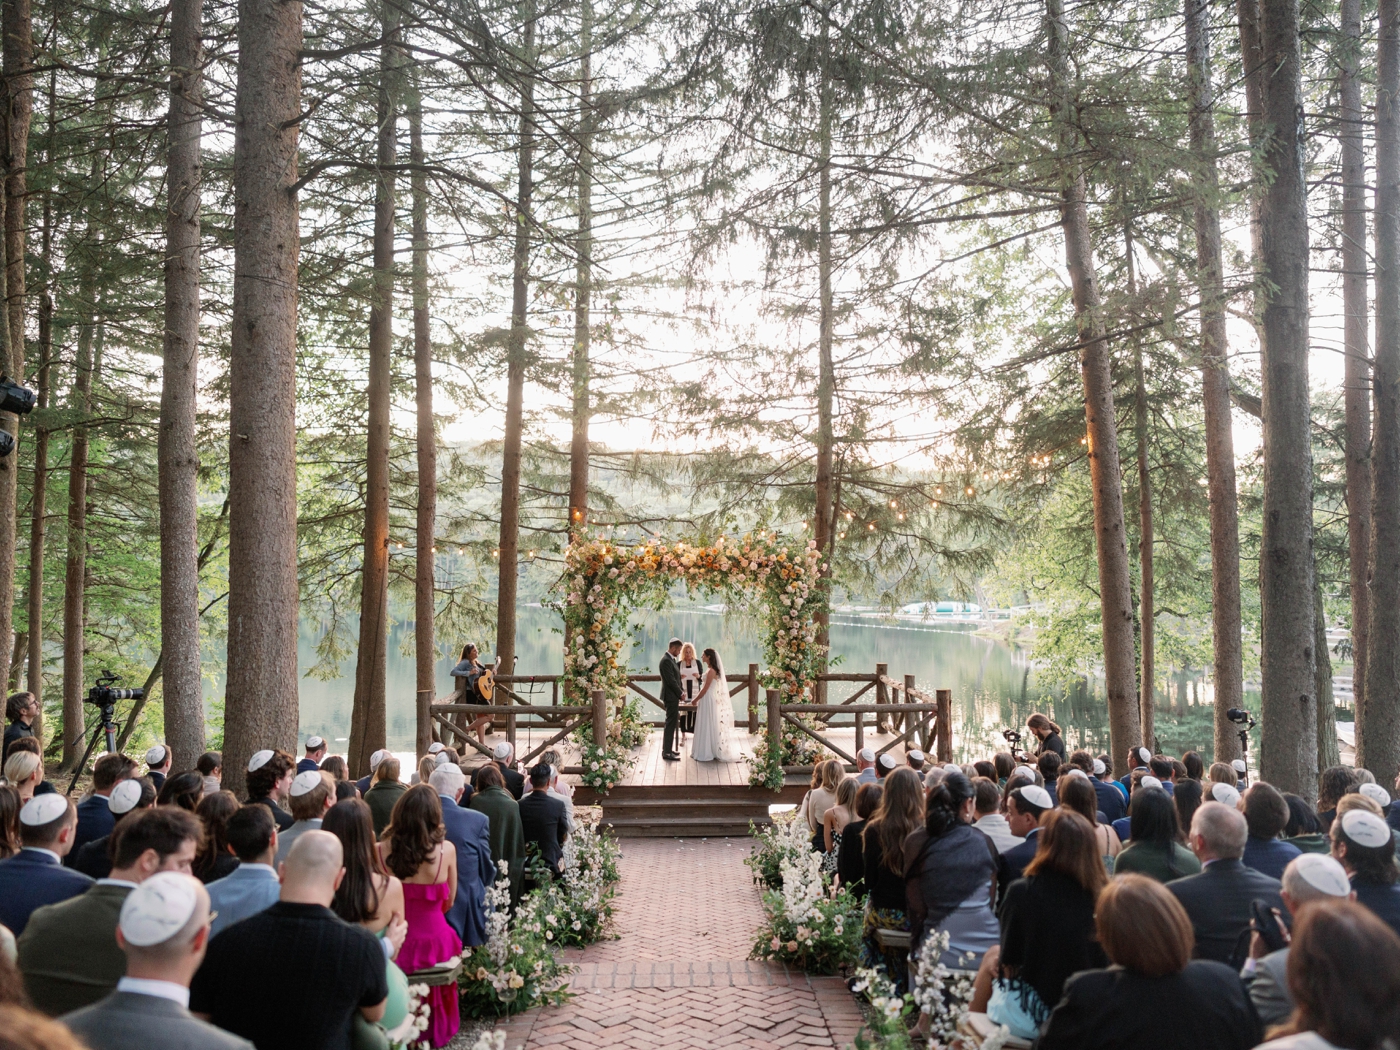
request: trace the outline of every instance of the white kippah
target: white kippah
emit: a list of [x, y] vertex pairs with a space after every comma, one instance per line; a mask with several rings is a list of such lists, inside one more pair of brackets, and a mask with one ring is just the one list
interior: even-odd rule
[[493, 750], [493, 757], [497, 760], [505, 760], [511, 756], [513, 749], [509, 742], [503, 741], [495, 746]]
[[439, 767], [448, 763], [451, 759], [451, 755], [444, 751], [441, 751], [436, 754], [434, 761], [435, 767]]
[[269, 761], [273, 758], [275, 752], [270, 749], [264, 749], [254, 753], [249, 760], [247, 767], [247, 772], [253, 772], [263, 767]]
[[427, 751], [428, 754], [435, 755], [444, 750], [444, 746], [441, 742], [435, 741], [429, 744]]
[[1242, 759], [1234, 759], [1231, 764], [1233, 769], [1238, 773], [1242, 774], [1247, 773], [1247, 763]]
[[290, 797], [299, 797], [309, 793], [322, 784], [322, 774], [317, 770], [308, 770], [296, 775], [289, 790]]
[[1137, 754], [1140, 761], [1144, 764], [1148, 763], [1152, 757], [1149, 749], [1145, 747], [1139, 747], [1137, 750]]
[[925, 758], [924, 753], [917, 749], [908, 751], [906, 757], [910, 760], [917, 762], [923, 762]]
[[1092, 769], [1095, 776], [1103, 775], [1108, 770], [1105, 764], [1102, 760], [1095, 758], [1092, 763]]
[[189, 875], [166, 871], [150, 876], [128, 894], [120, 910], [119, 926], [126, 942], [138, 947], [149, 947], [163, 943], [179, 932], [191, 918], [198, 903], [198, 881]]
[[1327, 895], [1342, 898], [1349, 898], [1352, 888], [1345, 870], [1340, 863], [1330, 856], [1313, 853], [1304, 853], [1290, 863], [1289, 867], [1295, 868], [1304, 881], [1314, 888]]
[[962, 772], [962, 767], [952, 762], [944, 764], [943, 768], [946, 773], [953, 773]]
[[158, 766], [164, 762], [168, 753], [167, 748], [163, 745], [155, 745], [149, 749], [145, 754], [145, 763], [150, 767]]
[[1390, 827], [1381, 818], [1370, 812], [1354, 810], [1343, 814], [1341, 820], [1343, 833], [1357, 845], [1367, 848], [1376, 848], [1390, 844], [1392, 836]]
[[866, 747], [860, 750], [857, 757], [861, 760], [867, 762], [874, 762], [876, 757], [872, 748]]
[[1381, 785], [1372, 783], [1364, 783], [1359, 786], [1358, 790], [1360, 794], [1375, 801], [1383, 808], [1389, 806], [1391, 802], [1391, 796]]
[[1230, 807], [1236, 806], [1240, 798], [1240, 794], [1236, 788], [1228, 784], [1222, 783], [1215, 783], [1211, 789], [1211, 794], [1214, 800]]
[[310, 736], [306, 742], [306, 751], [312, 751], [317, 750], [325, 746], [325, 740], [319, 736]]
[[389, 756], [389, 751], [382, 749], [373, 752], [370, 758], [370, 766], [371, 772], [375, 771], [385, 758]]
[[884, 753], [879, 756], [878, 762], [881, 767], [887, 770], [893, 770], [896, 764], [893, 756], [888, 753]]
[[135, 780], [128, 779], [120, 782], [114, 787], [108, 798], [109, 810], [115, 815], [125, 814], [135, 808], [141, 798], [141, 784]]
[[66, 813], [68, 805], [68, 797], [55, 792], [32, 797], [20, 810], [20, 820], [22, 824], [30, 826], [40, 826], [48, 824]]
[[1032, 784], [1018, 789], [1023, 799], [1040, 809], [1050, 809], [1054, 805], [1051, 797], [1045, 788]]
[[1140, 787], [1145, 788], [1156, 788], [1161, 789], [1163, 785], [1161, 780], [1154, 776], [1144, 776], [1140, 782]]
[[1079, 767], [1070, 767], [1064, 775], [1068, 778], [1072, 778], [1079, 777], [1087, 780], [1089, 779], [1088, 775]]

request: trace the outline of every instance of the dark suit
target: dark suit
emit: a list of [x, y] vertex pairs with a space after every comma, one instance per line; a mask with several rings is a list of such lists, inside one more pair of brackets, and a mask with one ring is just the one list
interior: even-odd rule
[[663, 738], [663, 753], [674, 753], [675, 738], [679, 723], [679, 706], [682, 696], [682, 681], [679, 661], [668, 651], [661, 659], [659, 671], [662, 679], [661, 697], [665, 710], [665, 720]]
[[1031, 829], [1024, 842], [999, 854], [998, 861], [998, 877], [999, 896], [1003, 898], [1009, 885], [1022, 877], [1024, 869], [1035, 856], [1038, 846], [1039, 827]]
[[1238, 971], [1248, 953], [1248, 932], [1252, 916], [1251, 903], [1258, 898], [1269, 907], [1284, 910], [1279, 894], [1280, 881], [1246, 866], [1240, 859], [1220, 859], [1208, 863], [1200, 873], [1170, 882], [1166, 888], [1178, 898], [1190, 917], [1196, 937], [1195, 957], [1225, 963]]
[[107, 878], [113, 868], [109, 850], [111, 834], [93, 840], [74, 850], [65, 859], [65, 863], [74, 870], [95, 879]]
[[126, 992], [115, 992], [103, 1000], [60, 1018], [91, 1050], [251, 1050], [253, 1043], [198, 1019], [177, 1002], [156, 996]]
[[458, 934], [464, 946], [475, 947], [487, 941], [485, 899], [485, 888], [493, 883], [495, 870], [492, 859], [489, 818], [485, 814], [459, 805], [447, 796], [440, 796], [446, 840], [453, 844], [457, 852], [458, 886], [455, 901], [446, 916], [448, 922]]
[[77, 804], [77, 825], [72, 849], [64, 859], [65, 866], [72, 867], [77, 859], [78, 850], [88, 842], [110, 835], [115, 826], [115, 819], [106, 796], [93, 795]]
[[1358, 903], [1362, 904], [1393, 929], [1400, 935], [1400, 884], [1389, 884], [1366, 881], [1353, 878], [1352, 883]]
[[113, 992], [119, 979], [126, 974], [126, 958], [115, 938], [121, 907], [133, 888], [129, 885], [100, 884], [73, 898], [35, 910], [18, 944], [18, 963], [26, 988], [36, 1007], [50, 1016], [58, 1016], [94, 1004]]
[[47, 853], [31, 849], [24, 849], [15, 855], [0, 862], [0, 923], [6, 926], [18, 937], [23, 931], [32, 913], [41, 906], [58, 903], [86, 892], [94, 883], [88, 876], [63, 867], [59, 861]]
[[568, 836], [567, 812], [563, 802], [550, 796], [544, 791], [532, 791], [519, 802], [523, 834], [526, 843], [534, 842], [538, 845], [540, 854], [555, 875], [559, 875], [559, 862], [562, 857], [562, 847]]
[[33, 737], [31, 725], [19, 720], [9, 723], [4, 732], [3, 743], [3, 756], [0, 760], [0, 765], [8, 757], [10, 748], [13, 742], [23, 737]]
[[1104, 818], [1101, 823], [1110, 823], [1127, 816], [1127, 805], [1122, 793], [1111, 784], [1092, 778], [1091, 783], [1095, 790], [1099, 810], [1103, 813]]

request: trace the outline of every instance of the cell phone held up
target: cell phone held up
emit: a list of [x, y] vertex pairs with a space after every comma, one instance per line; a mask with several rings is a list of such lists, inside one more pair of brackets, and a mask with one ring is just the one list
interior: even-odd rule
[[1266, 901], [1255, 899], [1251, 904], [1253, 920], [1251, 926], [1260, 936], [1268, 952], [1280, 951], [1287, 945], [1281, 924], [1273, 908]]

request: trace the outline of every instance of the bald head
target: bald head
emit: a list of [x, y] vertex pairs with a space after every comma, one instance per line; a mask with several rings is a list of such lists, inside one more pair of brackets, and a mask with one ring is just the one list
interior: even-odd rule
[[1191, 828], [1191, 846], [1202, 861], [1225, 859], [1238, 859], [1242, 857], [1248, 834], [1246, 819], [1242, 813], [1219, 802], [1211, 801], [1199, 806], [1193, 818]]
[[281, 888], [280, 899], [285, 902], [302, 903], [318, 903], [329, 906], [344, 873], [342, 844], [336, 835], [323, 831], [312, 830], [304, 833], [295, 842], [280, 866]]

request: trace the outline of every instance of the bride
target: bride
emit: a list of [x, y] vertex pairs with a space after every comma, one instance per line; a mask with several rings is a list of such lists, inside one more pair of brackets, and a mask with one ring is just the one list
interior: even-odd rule
[[743, 757], [735, 740], [734, 721], [731, 699], [722, 665], [714, 648], [706, 648], [702, 654], [707, 668], [697, 703], [696, 721], [691, 746], [691, 757], [698, 761], [736, 762]]

